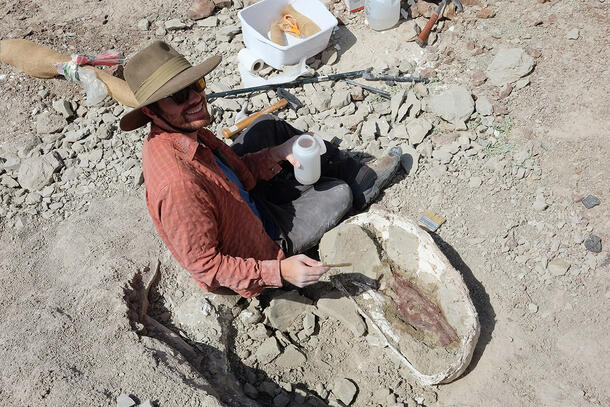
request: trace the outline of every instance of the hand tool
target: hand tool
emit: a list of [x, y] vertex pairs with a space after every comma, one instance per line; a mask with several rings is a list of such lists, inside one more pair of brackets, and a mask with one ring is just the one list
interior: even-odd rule
[[334, 268], [348, 267], [352, 266], [352, 263], [339, 263], [335, 264], [324, 264], [321, 266], [325, 267]]
[[228, 128], [224, 128], [222, 131], [222, 135], [226, 138], [231, 137], [250, 125], [257, 118], [262, 115], [272, 113], [272, 112], [288, 105], [291, 108], [295, 111], [303, 105], [295, 96], [291, 94], [285, 89], [279, 87], [277, 93], [282, 99], [274, 104], [260, 111], [249, 116], [245, 119]]
[[[437, 10], [433, 13], [425, 27], [415, 39], [415, 40], [422, 48], [427, 42], [427, 40], [432, 29], [442, 14], [445, 7], [447, 3], [447, 0], [442, 0], [439, 4]], [[455, 4], [457, 11], [463, 11], [463, 6], [459, 0], [450, 0]]]
[[429, 79], [410, 76], [403, 76], [381, 75], [375, 75], [370, 72], [367, 72], [362, 75], [362, 78], [368, 81], [382, 81], [405, 82], [411, 82], [415, 83], [420, 82], [425, 83], [429, 82]]
[[391, 99], [391, 95], [389, 92], [376, 88], [366, 85], [362, 84], [350, 79], [346, 79], [346, 82], [360, 87], [372, 93], [378, 94], [382, 97], [387, 99]]
[[299, 28], [296, 19], [288, 14], [283, 16], [283, 21], [279, 24], [282, 31], [288, 34], [291, 34], [299, 38], [304, 38], [304, 37]]
[[212, 93], [206, 95], [208, 101], [221, 97], [246, 93], [257, 91], [276, 89], [282, 87], [292, 87], [310, 83], [315, 83], [327, 81], [341, 80], [343, 79], [361, 77], [366, 72], [370, 72], [373, 68], [368, 68], [363, 70], [334, 74], [322, 76], [298, 79], [284, 83], [264, 85], [246, 88], [232, 90]]

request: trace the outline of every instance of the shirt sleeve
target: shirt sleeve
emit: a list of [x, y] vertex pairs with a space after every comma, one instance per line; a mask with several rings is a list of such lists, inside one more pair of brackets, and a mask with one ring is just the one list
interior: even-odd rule
[[216, 208], [212, 205], [206, 192], [188, 182], [177, 182], [167, 186], [160, 200], [159, 217], [166, 236], [168, 246], [172, 248], [175, 256], [182, 266], [202, 285], [211, 291], [220, 287], [226, 287], [245, 297], [256, 296], [266, 288], [281, 287], [280, 265], [281, 251], [277, 259], [268, 260], [234, 257], [219, 252], [219, 240], [217, 216], [215, 212]]
[[265, 181], [270, 179], [280, 172], [282, 168], [276, 161], [271, 158], [270, 149], [266, 148], [256, 152], [245, 154], [241, 158], [254, 177], [256, 181], [260, 180]]

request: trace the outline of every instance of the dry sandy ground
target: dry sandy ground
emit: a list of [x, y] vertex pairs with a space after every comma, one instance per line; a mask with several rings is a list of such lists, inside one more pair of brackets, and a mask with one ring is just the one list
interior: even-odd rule
[[[389, 404], [374, 398], [375, 388], [393, 388], [403, 404], [413, 406], [418, 395], [425, 405], [462, 406], [497, 405], [526, 406], [610, 406], [609, 354], [610, 256], [609, 175], [610, 95], [608, 3], [597, 0], [552, 0], [543, 4], [527, 0], [469, 2], [454, 30], [442, 32], [434, 44], [417, 57], [421, 68], [434, 67], [440, 82], [465, 84], [475, 96], [486, 95], [508, 109], [511, 127], [486, 155], [452, 164], [441, 174], [431, 171], [431, 160], [423, 157], [417, 174], [400, 175], [379, 200], [384, 206], [413, 219], [430, 207], [448, 219], [435, 240], [464, 277], [480, 317], [482, 333], [471, 365], [465, 375], [451, 384], [421, 389], [407, 374], [400, 381], [388, 375], [399, 370], [369, 371], [380, 354], [366, 349], [366, 342], [328, 321], [321, 325], [320, 342], [327, 333], [335, 341], [324, 346], [337, 350], [331, 374], [351, 378], [362, 388], [354, 405]], [[89, 191], [87, 209], [48, 219], [34, 218], [18, 229], [12, 217], [2, 216], [0, 228], [0, 405], [111, 405], [120, 393], [132, 394], [140, 400], [156, 400], [159, 406], [219, 406], [218, 395], [226, 405], [255, 405], [235, 389], [231, 373], [213, 369], [213, 363], [242, 353], [221, 337], [215, 348], [199, 349], [211, 366], [198, 370], [162, 341], [139, 333], [142, 327], [130, 320], [128, 305], [138, 284], [137, 273], [160, 258], [163, 272], [152, 313], [176, 311], [175, 299], [197, 296], [196, 287], [172, 260], [156, 235], [145, 208], [143, 187], [114, 180]], [[26, 37], [67, 53], [71, 50], [101, 51], [114, 46], [129, 56], [154, 37], [154, 27], [146, 32], [137, 30], [137, 20], [146, 17], [153, 23], [184, 17], [189, 1], [80, 1], [70, 2], [0, 1], [0, 37]], [[35, 131], [37, 94], [41, 88], [50, 90], [50, 100], [77, 95], [76, 87], [58, 80], [36, 80], [2, 64], [0, 71], [0, 137], [4, 149], [16, 151], [23, 136]], [[419, 51], [404, 44], [399, 28], [375, 34], [362, 25], [360, 14], [332, 40], [343, 45], [337, 71], [361, 69], [364, 61], [388, 60]], [[477, 85], [472, 76], [486, 69], [496, 51], [504, 46], [525, 48], [537, 55], [529, 85], [500, 100], [498, 90], [487, 84]], [[530, 154], [530, 175], [520, 180], [514, 177], [514, 156], [525, 147]], [[602, 253], [588, 253], [582, 242], [592, 234], [602, 237]], [[493, 19], [476, 19], [477, 3], [486, 3], [497, 13]], [[567, 272], [554, 274], [547, 265], [557, 258], [571, 265]], [[589, 193], [599, 197], [601, 205], [588, 210], [579, 201]], [[334, 379], [319, 370], [305, 377], [311, 382]], [[542, 212], [531, 207], [541, 193], [549, 207]], [[578, 27], [578, 40], [568, 40], [565, 34]], [[358, 364], [353, 352], [361, 352]], [[478, 176], [481, 183], [468, 182]]]

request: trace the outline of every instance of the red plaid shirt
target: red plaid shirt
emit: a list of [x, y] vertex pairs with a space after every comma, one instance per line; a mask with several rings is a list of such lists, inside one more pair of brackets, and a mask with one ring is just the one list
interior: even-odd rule
[[[228, 146], [204, 128], [193, 134], [166, 131], [152, 123], [150, 132], [143, 144], [143, 172], [145, 181], [147, 206], [157, 231], [175, 258], [207, 292], [225, 286], [244, 297], [252, 297], [261, 293], [267, 287], [282, 287], [279, 263], [285, 256], [281, 249], [267, 234], [260, 220], [240, 196], [237, 186], [229, 181], [214, 159], [213, 152], [227, 163], [239, 178], [246, 190], [251, 190], [258, 180], [269, 180], [282, 168], [271, 159], [268, 148], [239, 158]], [[196, 141], [197, 137], [203, 142], [202, 146]]]

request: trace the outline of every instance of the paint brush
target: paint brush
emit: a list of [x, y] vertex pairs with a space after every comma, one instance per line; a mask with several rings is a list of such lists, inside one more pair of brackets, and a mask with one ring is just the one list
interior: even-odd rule
[[346, 267], [352, 266], [352, 263], [338, 263], [336, 264], [323, 264], [323, 267], [335, 268]]

